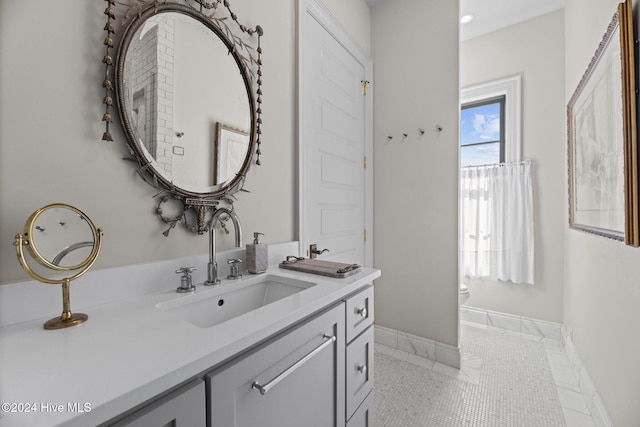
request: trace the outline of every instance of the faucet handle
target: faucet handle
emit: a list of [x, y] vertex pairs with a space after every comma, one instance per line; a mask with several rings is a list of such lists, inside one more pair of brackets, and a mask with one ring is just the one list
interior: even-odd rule
[[181, 274], [188, 275], [197, 270], [198, 269], [194, 266], [190, 267], [182, 267], [176, 270], [175, 273], [177, 274]]
[[190, 293], [195, 291], [195, 287], [192, 283], [192, 279], [190, 274], [197, 269], [194, 267], [181, 267], [174, 272], [177, 274], [182, 274], [181, 279], [181, 285], [175, 290], [179, 293]]
[[230, 259], [226, 262], [230, 265], [230, 272], [228, 276], [227, 275], [227, 279], [238, 279], [242, 278], [242, 276], [239, 272], [239, 268], [238, 264], [243, 263], [242, 259]]

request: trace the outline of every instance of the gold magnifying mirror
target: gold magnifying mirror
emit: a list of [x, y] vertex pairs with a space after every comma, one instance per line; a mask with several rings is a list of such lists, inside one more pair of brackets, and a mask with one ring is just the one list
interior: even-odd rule
[[[67, 204], [55, 203], [43, 207], [34, 212], [27, 220], [25, 224], [24, 232], [16, 235], [14, 244], [19, 262], [23, 268], [32, 278], [47, 284], [62, 284], [63, 310], [61, 316], [48, 320], [44, 325], [44, 329], [60, 329], [80, 324], [86, 321], [88, 317], [85, 313], [71, 313], [69, 292], [70, 282], [78, 278], [90, 269], [96, 260], [100, 250], [102, 232], [101, 228], [96, 228], [92, 221], [80, 210]], [[25, 246], [33, 259], [46, 269], [38, 268], [41, 270], [59, 272], [62, 278], [48, 278], [37, 272], [27, 263], [24, 253]]]

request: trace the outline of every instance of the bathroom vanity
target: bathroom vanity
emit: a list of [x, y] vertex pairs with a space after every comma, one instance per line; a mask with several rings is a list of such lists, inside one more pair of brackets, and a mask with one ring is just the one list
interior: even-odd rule
[[0, 426], [109, 426], [256, 426], [364, 426], [373, 424], [373, 280], [381, 275], [379, 270], [364, 268], [352, 277], [337, 279], [287, 271], [271, 266], [265, 274], [246, 276], [211, 289], [199, 286], [192, 295], [176, 294], [175, 287], [90, 308], [88, 321], [80, 326], [57, 331], [44, 331], [40, 319], [0, 328], [2, 378], [0, 401], [16, 403], [15, 411], [5, 411], [0, 419]]

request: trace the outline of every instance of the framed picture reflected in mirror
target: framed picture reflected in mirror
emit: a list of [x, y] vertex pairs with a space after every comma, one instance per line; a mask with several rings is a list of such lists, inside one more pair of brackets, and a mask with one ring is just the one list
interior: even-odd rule
[[245, 159], [250, 141], [248, 132], [217, 122], [216, 125], [216, 137], [214, 155], [214, 185], [221, 184], [235, 177], [235, 172], [240, 170]]

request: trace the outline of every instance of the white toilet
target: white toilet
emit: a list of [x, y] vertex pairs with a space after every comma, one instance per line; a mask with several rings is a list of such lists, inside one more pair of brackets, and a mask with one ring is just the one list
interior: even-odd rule
[[459, 288], [459, 305], [461, 306], [467, 301], [470, 296], [470, 292], [468, 287], [465, 283], [460, 283]]

